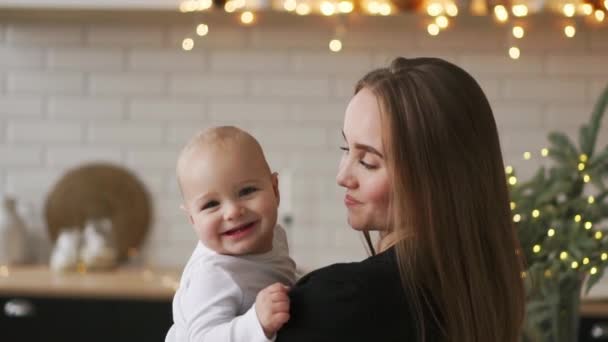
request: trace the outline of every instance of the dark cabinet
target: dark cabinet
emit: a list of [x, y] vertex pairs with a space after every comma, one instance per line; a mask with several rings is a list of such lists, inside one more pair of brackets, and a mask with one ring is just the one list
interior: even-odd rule
[[162, 342], [172, 322], [171, 301], [105, 299], [86, 299], [29, 297], [0, 297], [0, 340], [8, 342], [19, 342], [58, 341], [63, 342], [80, 341], [127, 342], [141, 341], [152, 342]]

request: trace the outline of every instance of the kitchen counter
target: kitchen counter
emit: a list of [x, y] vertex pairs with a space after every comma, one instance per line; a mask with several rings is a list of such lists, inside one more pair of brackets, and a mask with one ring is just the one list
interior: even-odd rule
[[50, 270], [47, 266], [38, 265], [36, 266], [24, 266], [14, 267], [0, 266], [0, 296], [23, 296], [77, 298], [102, 299], [126, 299], [170, 301], [177, 289], [179, 277], [179, 270], [154, 270], [135, 267], [124, 267], [109, 271], [84, 271], [68, 273], [57, 273]]

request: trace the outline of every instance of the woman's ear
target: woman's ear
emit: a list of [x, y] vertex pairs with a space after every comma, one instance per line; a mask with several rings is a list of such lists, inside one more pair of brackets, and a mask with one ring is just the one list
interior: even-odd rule
[[186, 204], [182, 204], [184, 203], [180, 204], [180, 208], [186, 215], [190, 223], [191, 224], [193, 225], [194, 224], [193, 219], [185, 205]]
[[279, 185], [278, 174], [279, 173], [276, 172], [272, 173], [271, 178], [273, 190], [277, 199], [277, 205], [281, 204], [280, 203], [280, 198]]

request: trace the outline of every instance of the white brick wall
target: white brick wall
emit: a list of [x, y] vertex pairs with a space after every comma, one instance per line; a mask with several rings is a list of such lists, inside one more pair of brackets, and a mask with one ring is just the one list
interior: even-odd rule
[[[87, 162], [103, 160], [123, 165], [139, 176], [152, 195], [154, 203], [154, 222], [143, 254], [148, 264], [183, 265], [194, 243], [194, 234], [179, 209], [179, 196], [174, 173], [175, 159], [182, 144], [197, 130], [215, 124], [237, 124], [258, 136], [275, 170], [292, 174], [292, 196], [281, 200], [292, 204], [295, 223], [289, 230], [292, 251], [297, 261], [308, 269], [334, 262], [362, 258], [365, 254], [359, 235], [351, 231], [345, 223], [341, 189], [334, 182], [340, 153], [342, 116], [356, 80], [368, 69], [386, 65], [394, 56], [438, 56], [456, 63], [476, 77], [492, 103], [501, 135], [506, 162], [517, 167], [521, 176], [532, 174], [536, 164], [521, 160], [523, 151], [538, 152], [546, 143], [546, 134], [552, 129], [574, 134], [581, 123], [587, 120], [595, 100], [608, 81], [608, 27], [579, 28], [575, 39], [566, 39], [557, 27], [544, 22], [532, 25], [521, 43], [522, 59], [513, 62], [505, 53], [512, 41], [507, 27], [497, 27], [484, 20], [461, 21], [435, 38], [424, 31], [425, 23], [417, 19], [405, 22], [396, 18], [375, 18], [348, 25], [343, 38], [344, 50], [338, 54], [328, 53], [327, 44], [334, 35], [334, 27], [321, 19], [299, 18], [292, 23], [277, 21], [244, 29], [230, 19], [215, 20], [207, 37], [197, 38], [193, 52], [180, 51], [181, 39], [194, 34], [194, 26], [171, 23], [80, 21], [57, 23], [12, 22], [0, 25], [0, 192], [11, 192], [42, 210], [45, 196], [56, 181], [68, 169]], [[608, 128], [601, 129], [600, 141], [608, 142]]]

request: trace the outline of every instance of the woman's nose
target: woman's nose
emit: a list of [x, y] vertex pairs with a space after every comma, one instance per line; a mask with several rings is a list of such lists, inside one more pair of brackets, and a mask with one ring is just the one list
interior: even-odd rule
[[243, 207], [237, 203], [228, 203], [226, 207], [224, 214], [225, 221], [226, 220], [233, 220], [237, 219], [243, 215], [244, 211], [244, 207]]
[[355, 178], [350, 169], [349, 163], [344, 159], [340, 164], [338, 172], [336, 179], [337, 183], [341, 186], [350, 189], [355, 188], [357, 183]]

